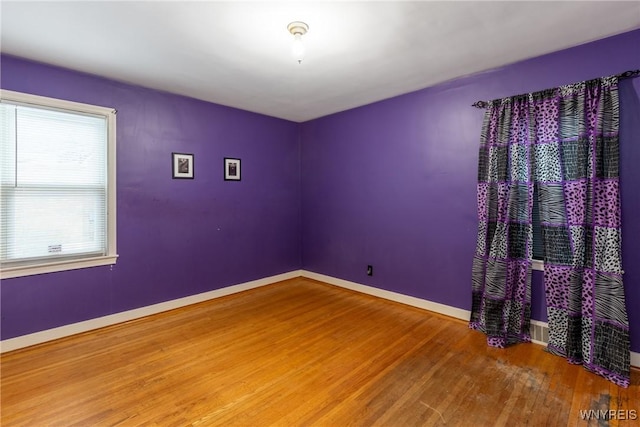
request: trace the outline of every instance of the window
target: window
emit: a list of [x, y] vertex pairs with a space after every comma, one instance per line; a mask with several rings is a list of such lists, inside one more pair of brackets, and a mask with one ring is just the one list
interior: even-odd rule
[[114, 264], [116, 260], [115, 151], [115, 111], [111, 109], [2, 90], [0, 106], [0, 255], [1, 277], [6, 278], [103, 265]]

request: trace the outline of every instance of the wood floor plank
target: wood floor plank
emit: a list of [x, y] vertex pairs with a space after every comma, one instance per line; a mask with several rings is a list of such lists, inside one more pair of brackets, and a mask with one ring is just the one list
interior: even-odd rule
[[[485, 335], [469, 330], [465, 322], [302, 278], [291, 280], [1, 355], [1, 426], [235, 426], [459, 426], [528, 425], [533, 426], [602, 425], [602, 420], [583, 421], [579, 412], [591, 409], [625, 411], [629, 416], [640, 409], [640, 373], [633, 371], [631, 388], [623, 389], [534, 345], [524, 344], [504, 349], [488, 348]], [[605, 425], [630, 426], [638, 420], [610, 419]]]

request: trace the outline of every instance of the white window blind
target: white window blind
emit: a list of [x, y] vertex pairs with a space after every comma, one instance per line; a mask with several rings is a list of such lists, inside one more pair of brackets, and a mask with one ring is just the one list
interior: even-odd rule
[[[0, 204], [0, 257], [3, 273], [11, 269], [25, 270], [30, 267], [55, 264], [64, 266], [50, 271], [82, 267], [86, 265], [73, 265], [68, 262], [114, 255], [115, 234], [109, 228], [116, 225], [109, 216], [114, 214], [115, 197], [110, 197], [110, 182], [115, 183], [115, 179], [110, 179], [110, 135], [111, 115], [77, 110], [84, 104], [73, 104], [74, 110], [48, 106], [17, 103], [3, 98], [0, 107], [0, 181], [1, 185]], [[53, 100], [52, 104], [58, 105], [66, 102]]]

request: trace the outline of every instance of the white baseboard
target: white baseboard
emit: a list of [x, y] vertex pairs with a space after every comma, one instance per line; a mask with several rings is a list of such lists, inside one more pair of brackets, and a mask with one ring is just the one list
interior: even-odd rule
[[637, 368], [640, 368], [640, 353], [635, 352], [631, 352], [630, 357], [630, 365]]
[[[302, 270], [301, 275], [305, 277], [348, 289], [374, 296], [408, 305], [467, 321], [470, 319], [470, 311], [418, 298], [365, 285], [313, 272]], [[630, 357], [630, 364], [635, 367], [640, 368], [640, 353], [631, 352]], [[531, 320], [531, 324], [548, 327], [548, 323], [535, 320]], [[547, 343], [536, 340], [531, 340], [536, 344], [546, 346]]]
[[[207, 292], [101, 317], [5, 340], [0, 342], [0, 353], [8, 352], [104, 327], [132, 320], [221, 297], [251, 289], [298, 277], [305, 277], [373, 296], [441, 314], [466, 321], [470, 320], [470, 311], [427, 300], [369, 286], [305, 270], [295, 270], [290, 272], [235, 285]], [[632, 366], [640, 368], [640, 353], [631, 352], [630, 359]], [[531, 320], [532, 324], [547, 326], [545, 322]], [[536, 344], [547, 345], [543, 342], [535, 341]]]
[[423, 309], [466, 321], [470, 321], [470, 311], [406, 295], [373, 287], [313, 272], [302, 270], [302, 276], [344, 288], [400, 303]]
[[0, 353], [11, 351], [65, 337], [124, 322], [171, 310], [193, 304], [229, 295], [251, 289], [302, 276], [300, 269], [290, 272], [239, 284], [234, 285], [203, 293], [164, 302], [131, 310], [88, 320], [13, 338], [0, 341]]

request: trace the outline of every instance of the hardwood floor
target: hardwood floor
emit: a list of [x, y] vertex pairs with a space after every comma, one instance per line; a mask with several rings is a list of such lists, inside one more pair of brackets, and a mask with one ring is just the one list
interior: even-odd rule
[[308, 425], [327, 426], [398, 426], [589, 425], [580, 417], [580, 410], [620, 410], [611, 421], [591, 419], [590, 425], [638, 425], [638, 420], [618, 420], [640, 415], [640, 372], [632, 372], [632, 385], [626, 390], [544, 351], [542, 347], [525, 343], [505, 350], [489, 348], [483, 335], [469, 329], [464, 322], [302, 278], [295, 279], [2, 355], [1, 360], [2, 426], [131, 426], [136, 425], [187, 426], [191, 425], [288, 426]]

